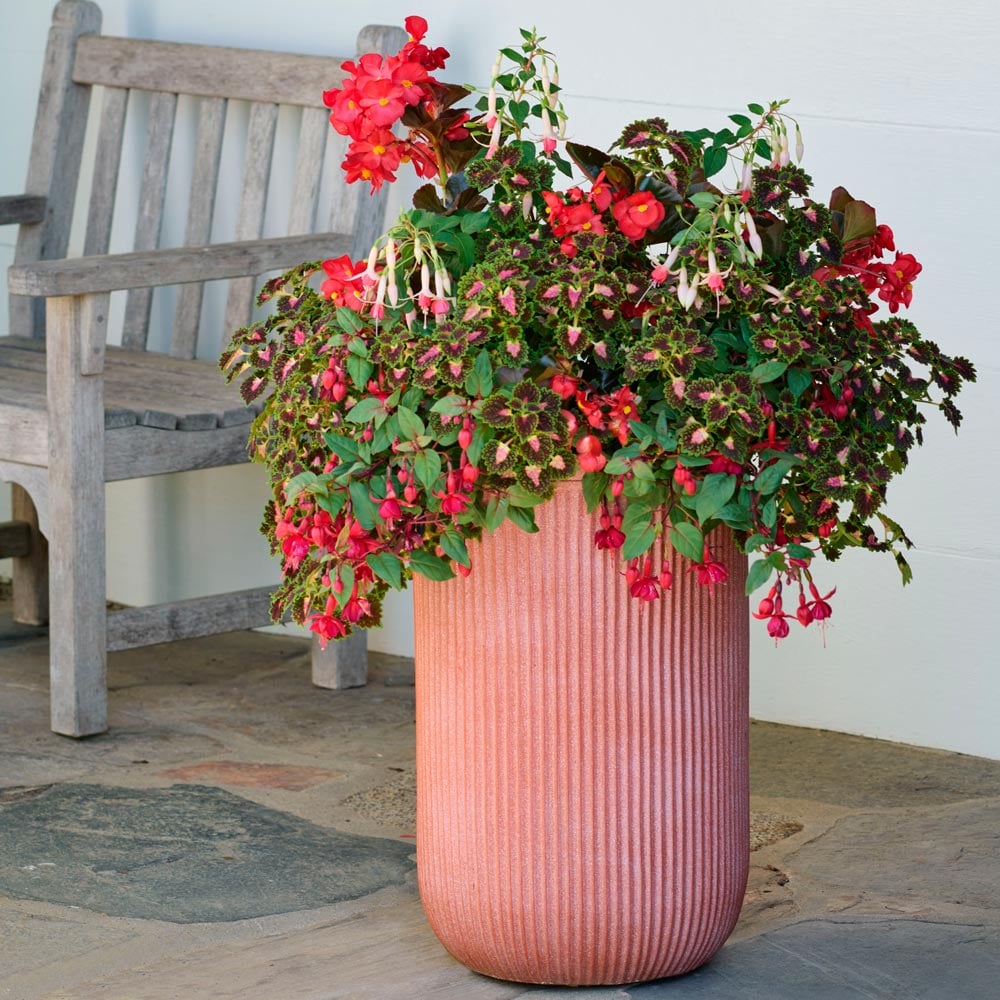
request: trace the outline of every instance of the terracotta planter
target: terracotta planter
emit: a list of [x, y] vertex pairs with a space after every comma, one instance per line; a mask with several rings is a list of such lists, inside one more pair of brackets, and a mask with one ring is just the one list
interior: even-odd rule
[[507, 523], [473, 552], [473, 574], [442, 584], [416, 579], [417, 849], [420, 894], [432, 929], [454, 957], [479, 973], [513, 981], [569, 985], [629, 983], [684, 973], [704, 963], [718, 950], [735, 925], [745, 889], [749, 856], [748, 767], [748, 604], [743, 592], [746, 563], [727, 534], [713, 538], [713, 550], [730, 568], [730, 581], [712, 593], [680, 566], [676, 566], [669, 596], [646, 605], [629, 597], [618, 562], [591, 544], [596, 524], [587, 517], [578, 483], [568, 483], [537, 512], [541, 533], [529, 536]]

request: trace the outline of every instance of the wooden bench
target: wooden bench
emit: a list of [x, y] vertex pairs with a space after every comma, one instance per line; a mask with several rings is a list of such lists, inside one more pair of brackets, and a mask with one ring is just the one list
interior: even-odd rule
[[[14, 266], [9, 271], [10, 336], [0, 339], [0, 479], [13, 483], [13, 522], [0, 526], [0, 556], [14, 557], [14, 618], [35, 624], [50, 620], [52, 730], [76, 738], [107, 730], [106, 651], [268, 624], [268, 587], [106, 614], [105, 482], [243, 463], [252, 412], [223, 380], [213, 360], [233, 329], [251, 321], [253, 295], [262, 274], [306, 261], [348, 254], [362, 258], [384, 226], [384, 200], [342, 187], [332, 199], [333, 224], [315, 225], [324, 157], [338, 152], [321, 93], [341, 81], [341, 59], [101, 36], [101, 10], [88, 0], [60, 0], [52, 17], [25, 194], [0, 199], [0, 224], [19, 224]], [[158, 249], [178, 98], [189, 94], [198, 107], [184, 247]], [[149, 110], [132, 252], [108, 255], [119, 187], [119, 172], [126, 121], [136, 103]], [[298, 143], [287, 235], [262, 238], [278, 113], [288, 106], [298, 118]], [[223, 183], [240, 185], [238, 218], [229, 243], [211, 243], [226, 118], [239, 101], [250, 106], [241, 178], [226, 176]], [[364, 640], [314, 655], [314, 681], [326, 687], [364, 683]], [[162, 352], [147, 350], [153, 287], [179, 285], [168, 348]], [[224, 321], [198, 359], [204, 282], [229, 279]], [[84, 152], [93, 156], [81, 257], [66, 258]], [[358, 51], [396, 51], [407, 36], [398, 28], [366, 27], [359, 36]], [[128, 289], [120, 330], [109, 330], [109, 294]], [[99, 112], [95, 143], [84, 142], [91, 105]]]

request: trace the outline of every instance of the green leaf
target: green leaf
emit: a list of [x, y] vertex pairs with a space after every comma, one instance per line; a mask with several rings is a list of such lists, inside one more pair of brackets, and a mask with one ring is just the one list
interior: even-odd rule
[[360, 390], [365, 390], [370, 379], [374, 371], [374, 366], [365, 358], [353, 353], [349, 353], [346, 364], [347, 370], [355, 386]]
[[[319, 478], [317, 474], [311, 471], [306, 470], [291, 478], [285, 487], [285, 491], [289, 501], [293, 500], [303, 492], [313, 492], [313, 488], [317, 485]], [[321, 492], [325, 492], [325, 488]]]
[[777, 506], [776, 502], [772, 497], [764, 506], [761, 512], [761, 517], [765, 526], [770, 529], [774, 529], [777, 521]]
[[625, 510], [622, 523], [622, 530], [627, 534], [636, 528], [637, 526], [649, 523], [650, 517], [650, 510], [647, 500], [643, 499], [642, 501], [636, 501], [629, 503]]
[[364, 322], [357, 312], [347, 307], [338, 307], [335, 318], [337, 323], [346, 333], [356, 333], [364, 328]]
[[366, 557], [366, 561], [374, 573], [391, 587], [398, 590], [402, 588], [402, 563], [394, 554], [386, 552], [371, 553]]
[[752, 113], [756, 115], [764, 115], [764, 107], [757, 103], [752, 103], [747, 105], [748, 110]]
[[787, 382], [789, 389], [797, 400], [812, 383], [813, 379], [811, 371], [801, 368], [789, 368], [787, 374]]
[[695, 509], [699, 522], [703, 525], [725, 505], [731, 498], [736, 490], [737, 484], [737, 477], [722, 473], [714, 473], [704, 477], [698, 490], [696, 497]]
[[[741, 114], [732, 114], [728, 116], [731, 121], [740, 126], [751, 125], [751, 120], [748, 116]], [[762, 109], [757, 113], [762, 113]]]
[[584, 473], [582, 480], [582, 489], [588, 513], [593, 513], [598, 507], [605, 494], [611, 478], [602, 471]]
[[781, 361], [776, 359], [772, 359], [756, 366], [750, 373], [751, 378], [761, 384], [772, 381], [780, 377], [787, 370], [788, 366], [787, 362]]
[[441, 473], [442, 463], [440, 455], [434, 449], [425, 449], [418, 452], [414, 459], [414, 472], [417, 479], [427, 492], [431, 492]]
[[466, 401], [463, 397], [453, 394], [444, 397], [436, 401], [431, 407], [431, 411], [446, 416], [460, 416], [464, 411]]
[[912, 570], [908, 562], [901, 552], [894, 552], [894, 557], [898, 568], [902, 577], [902, 582], [904, 586], [910, 583], [912, 579]]
[[361, 399], [347, 412], [346, 419], [353, 423], [363, 424], [368, 422], [375, 418], [377, 414], [385, 412], [383, 406], [382, 401], [375, 397], [368, 396]]
[[460, 228], [462, 232], [470, 235], [483, 230], [490, 224], [491, 217], [488, 212], [468, 212], [461, 216]]
[[506, 58], [516, 63], [522, 63], [524, 60], [523, 55], [513, 48], [504, 48], [500, 50]]
[[400, 406], [397, 411], [400, 430], [400, 437], [405, 440], [412, 440], [426, 433], [426, 429], [424, 423], [416, 412], [405, 406]]
[[441, 581], [452, 579], [455, 575], [448, 561], [421, 549], [415, 549], [409, 553], [410, 565], [412, 570], [433, 581]]
[[331, 432], [324, 435], [324, 440], [328, 448], [343, 461], [352, 462], [358, 458], [358, 448], [356, 443], [351, 439], [340, 434]]
[[745, 592], [748, 596], [765, 583], [773, 576], [774, 569], [766, 559], [761, 559], [756, 561], [750, 566], [745, 587]]
[[670, 542], [675, 550], [695, 563], [702, 563], [704, 554], [704, 539], [701, 530], [689, 522], [681, 522], [670, 529]]
[[761, 494], [772, 494], [779, 488], [784, 477], [794, 464], [792, 461], [776, 461], [759, 472], [754, 481], [754, 488]]
[[482, 455], [483, 450], [488, 439], [488, 434], [486, 430], [477, 426], [469, 446], [466, 450], [468, 460], [471, 465], [478, 466]]
[[688, 200], [699, 209], [712, 210], [718, 202], [718, 197], [710, 192], [702, 191], [690, 195]]
[[370, 497], [368, 483], [354, 478], [349, 484], [349, 490], [351, 498], [352, 510], [355, 517], [366, 531], [372, 530], [378, 519], [378, 509]]
[[644, 524], [637, 525], [625, 533], [626, 537], [621, 550], [621, 558], [625, 560], [633, 559], [647, 551], [652, 545], [656, 537], [656, 532], [648, 516]]
[[703, 164], [706, 178], [710, 177], [718, 173], [725, 167], [728, 160], [728, 151], [723, 147], [717, 147], [713, 146], [705, 150]]
[[449, 557], [455, 561], [466, 567], [471, 567], [471, 562], [465, 540], [457, 531], [447, 531], [441, 535], [439, 539], [441, 546]]
[[493, 495], [489, 500], [487, 504], [485, 516], [485, 526], [487, 531], [491, 533], [495, 532], [500, 525], [505, 520], [509, 506], [509, 502], [505, 497], [501, 498]]
[[813, 551], [807, 547], [797, 543], [790, 543], [786, 546], [786, 550], [789, 557], [804, 560], [811, 560], [814, 555]]
[[337, 572], [337, 577], [342, 585], [341, 590], [336, 595], [336, 602], [339, 609], [343, 609], [352, 596], [355, 582], [355, 574], [353, 566], [349, 563], [342, 563]]
[[511, 505], [508, 509], [507, 514], [508, 519], [514, 523], [520, 529], [528, 533], [535, 533], [539, 530], [535, 521], [534, 513], [533, 509], [529, 508]]
[[478, 354], [472, 370], [467, 377], [465, 384], [466, 391], [470, 397], [487, 397], [493, 390], [493, 373], [492, 364], [488, 352], [484, 349]]
[[544, 498], [535, 493], [528, 491], [518, 484], [513, 484], [507, 488], [506, 493], [511, 507], [532, 508], [543, 502]]

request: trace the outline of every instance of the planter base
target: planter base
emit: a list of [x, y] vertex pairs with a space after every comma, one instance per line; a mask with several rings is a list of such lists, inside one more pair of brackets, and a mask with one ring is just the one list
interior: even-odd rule
[[649, 604], [628, 597], [620, 562], [591, 545], [597, 518], [588, 518], [578, 483], [567, 483], [537, 513], [541, 533], [528, 536], [508, 523], [473, 551], [473, 575], [441, 584], [415, 579], [417, 700], [418, 876], [423, 905], [435, 934], [457, 959], [479, 973], [516, 982], [574, 985], [622, 984], [682, 974], [711, 959], [735, 925], [745, 888], [749, 857], [748, 764], [748, 603], [743, 591], [747, 563], [727, 533], [712, 539], [713, 553], [730, 567], [730, 581], [711, 590], [677, 564], [672, 592]]

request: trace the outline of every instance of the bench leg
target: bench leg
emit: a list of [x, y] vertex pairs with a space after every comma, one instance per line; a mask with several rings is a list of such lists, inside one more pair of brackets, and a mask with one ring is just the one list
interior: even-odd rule
[[49, 619], [48, 542], [39, 530], [38, 515], [31, 497], [24, 488], [17, 484], [12, 484], [12, 520], [27, 523], [30, 527], [30, 547], [28, 555], [13, 558], [13, 619], [21, 624], [44, 625]]
[[321, 648], [318, 638], [313, 638], [312, 653], [312, 683], [316, 686], [329, 689], [339, 689], [363, 686], [367, 684], [367, 633], [359, 629], [346, 639], [328, 642], [325, 649]]
[[94, 335], [93, 322], [98, 328], [106, 313], [96, 308], [105, 303], [81, 297], [51, 298], [47, 307], [49, 431], [50, 664], [52, 729], [57, 733], [78, 738], [107, 730], [105, 514], [103, 380], [100, 373], [89, 374], [81, 351]]

